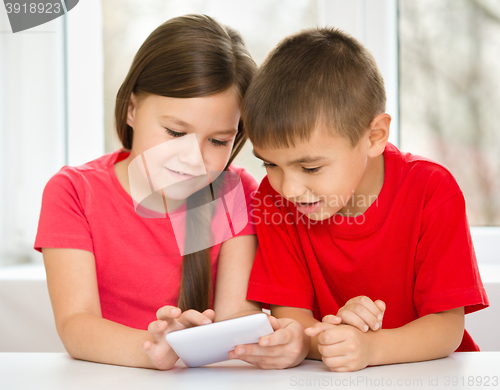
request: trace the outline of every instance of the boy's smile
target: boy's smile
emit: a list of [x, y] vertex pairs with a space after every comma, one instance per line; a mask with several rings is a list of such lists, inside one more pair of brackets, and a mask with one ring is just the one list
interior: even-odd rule
[[[254, 155], [263, 160], [271, 187], [286, 199], [294, 203], [298, 210], [313, 220], [324, 220], [337, 213], [346, 216], [362, 215], [376, 199], [382, 188], [384, 180], [384, 162], [383, 153], [389, 132], [375, 127], [366, 132], [354, 148], [348, 138], [330, 135], [323, 127], [316, 127], [308, 141], [296, 140], [295, 146], [280, 148], [265, 148], [254, 146]], [[388, 114], [379, 114], [372, 123], [378, 118], [384, 122], [390, 121]]]

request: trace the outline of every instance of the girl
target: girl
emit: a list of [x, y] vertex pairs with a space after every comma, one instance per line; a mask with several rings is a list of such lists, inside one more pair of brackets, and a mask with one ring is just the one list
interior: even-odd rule
[[[165, 369], [171, 368], [178, 358], [163, 338], [167, 332], [261, 310], [260, 305], [245, 300], [247, 283], [257, 244], [254, 227], [250, 222], [235, 236], [217, 245], [182, 256], [167, 215], [160, 218], [146, 218], [135, 211], [127, 169], [134, 159], [155, 146], [187, 135], [199, 149], [206, 172], [224, 171], [239, 175], [247, 203], [257, 187], [255, 179], [243, 169], [230, 165], [247, 140], [240, 121], [240, 104], [256, 68], [239, 34], [206, 16], [190, 15], [169, 20], [153, 31], [140, 48], [117, 95], [115, 113], [117, 133], [123, 148], [78, 167], [65, 166], [51, 178], [44, 190], [39, 226], [34, 248], [43, 253], [49, 291], [58, 333], [68, 353], [78, 359], [121, 365]], [[192, 163], [179, 154], [172, 175], [183, 175], [179, 167], [188, 167]], [[186, 220], [186, 230], [204, 223], [195, 216]], [[212, 280], [217, 287], [212, 299]], [[183, 207], [190, 208], [190, 196]]]

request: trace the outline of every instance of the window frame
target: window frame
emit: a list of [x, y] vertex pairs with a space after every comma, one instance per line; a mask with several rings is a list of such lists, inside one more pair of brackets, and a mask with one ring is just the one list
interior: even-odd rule
[[13, 34], [10, 29], [7, 13], [0, 9], [0, 66], [1, 72], [0, 107], [0, 147], [2, 163], [0, 167], [0, 222], [0, 267], [30, 262], [39, 264], [43, 262], [42, 255], [32, 248], [36, 234], [43, 190], [48, 180], [64, 165], [81, 165], [104, 154], [102, 18], [101, 0], [80, 2], [66, 14], [42, 25]]

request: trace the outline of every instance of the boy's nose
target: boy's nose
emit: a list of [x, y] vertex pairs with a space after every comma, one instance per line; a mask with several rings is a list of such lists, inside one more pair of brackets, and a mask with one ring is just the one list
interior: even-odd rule
[[291, 178], [285, 178], [284, 176], [282, 183], [281, 190], [281, 194], [287, 199], [294, 202], [296, 201], [304, 195], [307, 189], [298, 181]]

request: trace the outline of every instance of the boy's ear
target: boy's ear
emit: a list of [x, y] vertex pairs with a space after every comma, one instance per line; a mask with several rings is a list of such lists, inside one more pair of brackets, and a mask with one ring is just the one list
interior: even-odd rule
[[131, 127], [133, 128], [137, 105], [137, 97], [132, 91], [129, 101], [127, 113], [127, 124]]
[[390, 128], [391, 118], [390, 114], [383, 113], [376, 116], [372, 121], [370, 125], [368, 136], [370, 142], [369, 157], [375, 157], [382, 154], [388, 141]]

